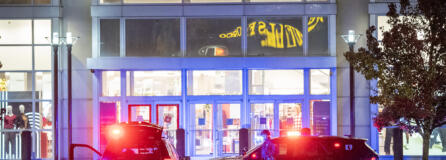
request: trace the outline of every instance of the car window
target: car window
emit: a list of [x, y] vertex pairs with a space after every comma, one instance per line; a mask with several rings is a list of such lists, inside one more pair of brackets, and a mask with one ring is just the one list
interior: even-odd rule
[[163, 159], [166, 157], [170, 157], [168, 152], [166, 146], [163, 141], [154, 141], [150, 142], [136, 143], [125, 145], [126, 144], [120, 145], [119, 144], [107, 146], [107, 148], [105, 152], [104, 153], [104, 160], [118, 160], [139, 159], [152, 159], [154, 160]]

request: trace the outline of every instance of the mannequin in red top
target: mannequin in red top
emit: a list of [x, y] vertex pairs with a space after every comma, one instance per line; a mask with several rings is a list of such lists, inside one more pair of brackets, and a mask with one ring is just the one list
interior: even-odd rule
[[[16, 133], [14, 132], [4, 132], [5, 136], [5, 152], [7, 156], [9, 154], [11, 158], [14, 157], [15, 153], [15, 148], [16, 141], [15, 143]], [[13, 114], [12, 109], [12, 105], [11, 107], [10, 105], [6, 107], [6, 115], [4, 118], [4, 129], [8, 130], [12, 130], [15, 129], [16, 115]], [[11, 153], [10, 150], [10, 145], [8, 144], [11, 144]]]

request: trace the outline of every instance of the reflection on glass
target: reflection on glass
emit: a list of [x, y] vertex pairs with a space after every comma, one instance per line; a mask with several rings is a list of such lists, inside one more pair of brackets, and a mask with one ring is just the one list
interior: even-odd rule
[[51, 46], [35, 46], [34, 48], [35, 55], [34, 53], [35, 66], [35, 70], [51, 70], [52, 68], [52, 60], [51, 53], [52, 55]]
[[211, 104], [195, 104], [195, 136], [194, 143], [195, 155], [212, 155], [213, 153], [213, 131], [212, 133], [213, 125], [213, 105]]
[[103, 71], [102, 74], [102, 96], [120, 96], [121, 92], [120, 91], [121, 82], [120, 81], [120, 71]]
[[239, 151], [239, 132], [238, 134], [240, 127], [240, 104], [218, 104], [218, 108], [221, 108], [222, 112], [221, 111], [222, 123], [222, 130], [223, 130], [221, 134], [223, 134], [222, 151], [224, 153], [238, 153]]
[[204, 71], [200, 71], [194, 70], [196, 71], [188, 71], [188, 94], [191, 95], [242, 95], [242, 70], [224, 70]]
[[[32, 42], [32, 24], [31, 20], [0, 20], [0, 36], [1, 34], [0, 44], [31, 44]], [[21, 0], [9, 0], [12, 2], [21, 2]], [[19, 3], [14, 3], [17, 4], [21, 4]], [[11, 3], [7, 3], [5, 4], [9, 4]], [[2, 52], [0, 53], [4, 53], [6, 52]], [[1, 1], [0, 4], [2, 4]]]
[[151, 123], [151, 106], [149, 105], [129, 105], [129, 112], [130, 118], [128, 119], [132, 122], [146, 122]]
[[280, 17], [257, 17], [253, 18], [248, 18], [247, 34], [248, 38], [248, 56], [303, 56], [303, 33], [302, 26], [303, 26], [301, 17], [286, 17], [288, 18]]
[[[32, 47], [30, 46], [1, 46], [0, 49], [0, 59], [3, 66], [0, 70], [31, 70], [32, 68]], [[2, 38], [3, 40], [3, 36], [2, 34]], [[0, 31], [1, 33], [1, 28]]]
[[251, 146], [256, 146], [260, 144], [264, 141], [262, 136], [260, 135], [261, 131], [265, 129], [270, 130], [271, 134], [275, 133], [272, 131], [274, 128], [274, 104], [272, 103], [266, 103], [262, 104], [261, 103], [257, 104], [251, 104], [251, 129], [254, 130], [251, 134], [252, 140], [251, 142]]
[[197, 19], [191, 18], [187, 20], [187, 40], [188, 44], [187, 49], [187, 56], [202, 57], [227, 56], [241, 56], [241, 33], [242, 35], [241, 26], [241, 19]]
[[[133, 96], [181, 96], [181, 71], [128, 71], [127, 74], [128, 78], [127, 85], [130, 89], [131, 92], [127, 94]], [[133, 85], [129, 83], [133, 80]]]
[[100, 22], [100, 56], [105, 57], [109, 57], [107, 56], [114, 57], [119, 57], [120, 55], [120, 20], [118, 19], [101, 19]]
[[280, 135], [286, 135], [287, 131], [291, 131], [300, 133], [300, 132], [302, 128], [302, 105], [299, 103], [280, 103], [279, 106], [279, 117]]
[[121, 0], [100, 0], [100, 3], [103, 4], [117, 4], [121, 3]]
[[326, 17], [308, 17], [308, 55], [313, 56], [327, 56], [329, 55], [328, 48], [328, 18]]
[[315, 95], [326, 95], [330, 94], [330, 70], [328, 69], [311, 69], [310, 72], [310, 94]]
[[180, 23], [179, 19], [127, 19], [125, 28], [126, 32], [126, 56], [134, 56], [138, 57], [145, 56], [152, 56], [171, 57], [180, 56]]
[[190, 0], [190, 3], [221, 3], [236, 2], [242, 2], [242, 0]]
[[317, 135], [315, 136], [322, 135], [330, 135], [330, 101], [328, 100], [311, 100], [310, 103], [310, 125], [312, 133], [312, 135]]
[[250, 83], [249, 90], [251, 95], [295, 95], [304, 94], [304, 79], [303, 70], [249, 70], [249, 85]]
[[[47, 37], [51, 38], [51, 28], [52, 30], [51, 24], [51, 20], [49, 19], [44, 19], [40, 20], [34, 20], [34, 43], [37, 44], [48, 44], [51, 42], [44, 37]], [[40, 2], [42, 2], [41, 0]], [[35, 1], [36, 3], [36, 0]], [[49, 0], [48, 1], [49, 3]]]
[[43, 99], [48, 99], [48, 100], [52, 99], [52, 76], [51, 72], [36, 72], [35, 74], [36, 76], [36, 80], [35, 78], [36, 85], [35, 90], [36, 88], [36, 94], [38, 98]]

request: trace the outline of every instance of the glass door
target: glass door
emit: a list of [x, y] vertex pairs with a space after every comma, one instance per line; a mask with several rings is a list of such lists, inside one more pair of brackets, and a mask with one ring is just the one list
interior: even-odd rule
[[140, 105], [136, 104], [132, 104], [128, 106], [128, 114], [129, 122], [144, 122], [151, 123], [151, 105], [147, 104]]
[[239, 131], [241, 124], [241, 103], [211, 102], [213, 103], [202, 103], [190, 104], [193, 117], [190, 122], [193, 123], [192, 136], [192, 155], [197, 156], [207, 156], [212, 157], [233, 155], [239, 153]]
[[167, 138], [167, 139], [171, 140], [174, 145], [176, 146], [176, 131], [179, 127], [179, 105], [177, 104], [158, 104], [156, 105], [157, 115], [156, 120], [158, 125], [162, 126], [164, 134]]
[[279, 117], [279, 126], [280, 136], [285, 136], [291, 134], [301, 135], [300, 134], [302, 127], [302, 103], [298, 103], [294, 102], [290, 103], [286, 102], [287, 103], [280, 103], [278, 104], [279, 112], [278, 111]]
[[259, 145], [263, 143], [263, 137], [260, 135], [262, 130], [269, 130], [272, 134], [273, 137], [274, 135], [274, 122], [275, 124], [274, 117], [274, 104], [273, 102], [271, 103], [252, 103], [251, 106], [251, 112], [250, 116], [251, 122], [251, 131], [250, 133], [253, 138], [251, 141], [251, 146], [255, 146]]
[[193, 150], [193, 155], [204, 156], [212, 156], [214, 153], [214, 139], [213, 135], [214, 119], [214, 113], [213, 104], [205, 103], [200, 104], [191, 104], [190, 107], [193, 114], [193, 118], [191, 122], [193, 123], [193, 128], [191, 131], [193, 136], [192, 140]]
[[217, 106], [218, 111], [217, 114], [218, 122], [216, 126], [218, 136], [217, 134], [216, 140], [218, 143], [216, 148], [218, 149], [219, 155], [232, 154], [239, 154], [239, 132], [241, 121], [241, 103], [218, 103]]
[[285, 136], [290, 134], [299, 135], [303, 125], [309, 122], [304, 122], [302, 116], [306, 113], [304, 108], [302, 108], [302, 101], [298, 100], [284, 101], [267, 100], [265, 101], [255, 101], [250, 103], [250, 112], [251, 130], [250, 135], [251, 139], [250, 146], [253, 147], [262, 144], [264, 140], [261, 134], [261, 130], [269, 130], [272, 137]]

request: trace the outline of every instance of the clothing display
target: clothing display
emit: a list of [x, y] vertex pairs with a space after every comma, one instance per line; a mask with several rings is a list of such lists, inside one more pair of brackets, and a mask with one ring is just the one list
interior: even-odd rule
[[32, 145], [31, 136], [31, 131], [22, 131], [21, 136], [21, 152], [22, 160], [31, 160]]
[[35, 129], [40, 129], [41, 125], [41, 118], [40, 113], [37, 113], [29, 112], [24, 114], [26, 115], [24, 116], [27, 116], [29, 123], [29, 127]]
[[29, 129], [29, 125], [30, 127], [28, 118], [25, 114], [21, 113], [23, 114], [18, 115], [16, 119], [16, 124], [17, 128], [22, 129]]
[[[5, 153], [8, 154], [8, 153], [15, 154], [16, 152], [15, 153], [16, 145], [16, 133], [14, 132], [6, 132], [4, 133], [5, 135]], [[11, 144], [11, 152], [9, 152], [10, 150], [10, 145], [8, 144]]]
[[4, 124], [4, 129], [12, 129], [14, 128], [14, 124], [16, 119], [16, 115], [6, 115], [4, 118], [5, 123]]

